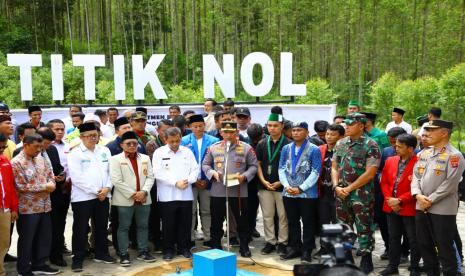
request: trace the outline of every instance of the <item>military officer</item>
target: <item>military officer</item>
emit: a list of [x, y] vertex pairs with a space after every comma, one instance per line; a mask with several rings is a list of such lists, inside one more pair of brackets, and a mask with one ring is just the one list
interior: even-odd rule
[[[254, 177], [257, 171], [257, 158], [252, 147], [246, 143], [239, 141], [238, 136], [239, 134], [236, 122], [224, 121], [221, 127], [221, 135], [225, 139], [212, 145], [206, 155], [202, 164], [202, 170], [210, 181], [212, 181], [210, 206], [211, 212], [211, 244], [213, 248], [221, 249], [221, 239], [223, 235], [223, 224], [226, 214], [226, 208], [225, 204], [226, 196], [226, 188], [228, 193], [230, 208], [236, 221], [240, 240], [240, 253], [242, 257], [250, 257], [251, 253], [248, 246], [248, 231], [247, 202], [248, 190], [247, 185]], [[226, 173], [227, 189], [224, 183]], [[228, 167], [225, 173], [225, 166]]]
[[337, 198], [336, 205], [337, 219], [343, 223], [356, 226], [359, 244], [362, 255], [360, 266], [363, 272], [367, 274], [373, 271], [372, 255], [371, 255], [374, 245], [373, 231], [374, 231], [373, 217], [374, 213], [374, 186], [373, 181], [376, 175], [377, 169], [380, 163], [381, 155], [379, 147], [375, 141], [367, 136], [364, 132], [366, 116], [360, 113], [353, 113], [348, 115], [344, 121], [346, 125], [346, 137], [338, 141], [334, 150], [332, 169], [332, 182]]
[[416, 200], [416, 233], [419, 247], [428, 275], [440, 275], [439, 268], [440, 261], [442, 269], [444, 275], [456, 275], [457, 269], [456, 251], [454, 247], [454, 237], [456, 233], [456, 217], [458, 206], [458, 185], [465, 167], [465, 162], [463, 156], [449, 141], [453, 126], [452, 122], [438, 119], [429, 121], [428, 125], [423, 126], [431, 146], [423, 150], [419, 155], [419, 160], [415, 166], [411, 187], [411, 194]]

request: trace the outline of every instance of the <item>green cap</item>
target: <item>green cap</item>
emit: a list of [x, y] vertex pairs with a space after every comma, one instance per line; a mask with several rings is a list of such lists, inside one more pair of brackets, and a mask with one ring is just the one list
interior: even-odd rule
[[349, 107], [353, 106], [360, 107], [360, 103], [356, 100], [350, 100], [348, 104], [348, 108]]
[[268, 118], [268, 121], [270, 121], [283, 122], [283, 116], [280, 114], [271, 113]]
[[366, 116], [364, 114], [358, 113], [352, 113], [347, 115], [345, 120], [344, 121], [345, 124], [350, 125], [355, 122], [367, 123], [366, 122]]

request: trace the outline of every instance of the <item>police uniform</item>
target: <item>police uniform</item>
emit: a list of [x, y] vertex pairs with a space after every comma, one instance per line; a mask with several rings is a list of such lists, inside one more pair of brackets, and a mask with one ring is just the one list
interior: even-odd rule
[[[213, 248], [221, 248], [221, 239], [223, 235], [223, 224], [226, 214], [226, 208], [225, 204], [226, 196], [226, 188], [223, 182], [223, 176], [225, 172], [226, 153], [227, 155], [227, 177], [234, 181], [231, 177], [237, 173], [246, 177], [246, 182], [228, 188], [228, 193], [230, 208], [238, 225], [238, 230], [240, 241], [240, 250], [242, 256], [250, 256], [250, 251], [248, 247], [248, 233], [247, 210], [248, 182], [253, 179], [257, 171], [257, 159], [253, 148], [249, 145], [238, 140], [230, 145], [228, 153], [226, 150], [226, 141], [224, 140], [212, 145], [209, 149], [202, 164], [202, 169], [208, 179], [212, 181], [212, 186], [210, 191], [211, 199], [211, 239]], [[221, 131], [237, 131], [237, 125], [233, 122], [223, 122]], [[213, 175], [215, 171], [219, 173], [220, 177], [220, 181], [215, 181]]]
[[[374, 237], [373, 239], [374, 225], [373, 221], [374, 213], [374, 184], [372, 179], [370, 182], [359, 188], [353, 191], [344, 199], [337, 197], [336, 202], [336, 211], [338, 220], [351, 226], [355, 223], [360, 249], [363, 254], [371, 253], [374, 247]], [[334, 151], [333, 162], [337, 162], [339, 173], [339, 180], [338, 187], [346, 187], [358, 179], [365, 172], [366, 168], [373, 166], [378, 167], [380, 163], [381, 155], [379, 147], [374, 140], [363, 134], [360, 138], [354, 141], [349, 136], [339, 140], [335, 147]], [[354, 113], [353, 116], [349, 115], [344, 122], [349, 125], [356, 121], [361, 122], [365, 121], [365, 116], [359, 113]]]
[[[456, 251], [454, 247], [454, 237], [456, 233], [456, 217], [458, 206], [458, 185], [465, 167], [465, 162], [462, 154], [449, 143], [442, 148], [436, 148], [432, 146], [419, 153], [419, 160], [414, 168], [414, 173], [411, 188], [412, 195], [417, 199], [417, 195], [425, 195], [433, 204], [426, 210], [422, 210], [420, 205], [417, 201], [416, 208], [416, 231], [419, 249], [423, 258], [425, 266], [429, 273], [439, 276], [439, 260], [444, 274], [445, 275], [456, 275], [457, 271]], [[431, 120], [424, 130], [442, 128], [452, 129], [452, 123], [444, 120]], [[434, 247], [436, 246], [437, 254]]]

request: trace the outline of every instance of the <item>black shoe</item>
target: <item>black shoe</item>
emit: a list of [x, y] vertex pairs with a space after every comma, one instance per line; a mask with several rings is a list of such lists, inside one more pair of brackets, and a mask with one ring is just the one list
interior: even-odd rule
[[239, 242], [236, 237], [233, 237], [229, 239], [230, 246], [233, 247], [239, 247], [240, 243], [239, 245]]
[[382, 255], [380, 255], [380, 259], [383, 260], [388, 260], [389, 258], [388, 252], [386, 249]]
[[9, 254], [6, 254], [4, 258], [4, 262], [15, 262], [17, 261], [17, 257], [13, 256]]
[[99, 258], [95, 257], [94, 260], [95, 262], [99, 263], [112, 264], [116, 262], [116, 260], [112, 257], [108, 255], [107, 256], [97, 257]]
[[301, 258], [301, 261], [304, 262], [311, 263], [312, 259], [311, 255], [311, 251], [303, 251]]
[[61, 267], [65, 267], [67, 266], [67, 262], [62, 258], [50, 258], [50, 263], [57, 266]]
[[208, 249], [212, 248], [212, 243], [210, 239], [209, 241], [205, 241], [202, 243], [202, 247]]
[[83, 265], [82, 261], [73, 261], [71, 266], [71, 270], [74, 272], [82, 272], [83, 270]]
[[167, 252], [163, 254], [163, 260], [167, 261], [171, 261], [174, 257], [174, 254], [170, 252]]
[[156, 261], [155, 257], [154, 257], [147, 251], [143, 251], [145, 252], [141, 252], [137, 257], [137, 259], [143, 261], [147, 263], [151, 263]]
[[130, 259], [129, 254], [121, 254], [120, 257], [120, 265], [123, 267], [127, 267], [131, 265], [131, 263]]
[[324, 250], [321, 246], [320, 248], [313, 256], [314, 259], [319, 259], [321, 256], [326, 254], [326, 250]]
[[277, 252], [279, 255], [282, 254], [286, 254], [287, 250], [287, 246], [281, 243], [280, 242], [277, 246]]
[[265, 247], [261, 250], [261, 254], [263, 255], [267, 255], [271, 253], [276, 250], [276, 246], [269, 243], [266, 243]]
[[47, 265], [44, 265], [44, 266], [32, 269], [32, 272], [35, 276], [36, 274], [43, 275], [55, 275], [61, 273], [61, 271], [57, 269], [51, 267]]
[[296, 258], [302, 255], [301, 254], [299, 251], [298, 251], [292, 248], [288, 248], [286, 254], [281, 255], [280, 258], [282, 260], [288, 260]]
[[238, 251], [240, 251], [240, 255], [245, 258], [248, 258], [252, 256], [252, 255], [248, 246], [242, 248]]
[[253, 238], [259, 238], [260, 237], [260, 233], [255, 229], [251, 232], [253, 233], [251, 234]]
[[72, 254], [72, 252], [65, 246], [63, 246], [62, 250], [62, 254], [66, 255], [67, 256], [73, 255]]
[[361, 255], [362, 257], [362, 252], [359, 248], [356, 252], [356, 256], [360, 257]]
[[367, 253], [363, 255], [360, 264], [360, 269], [366, 274], [368, 274], [373, 271], [374, 267], [373, 266], [372, 257], [371, 253]]
[[184, 249], [183, 251], [182, 249], [181, 255], [186, 258], [188, 259], [192, 258], [192, 252], [191, 254], [190, 250]]
[[384, 276], [391, 275], [395, 275], [399, 274], [399, 272], [398, 268], [390, 266], [388, 266], [388, 267], [380, 272], [379, 275]]
[[18, 276], [33, 276], [34, 274], [30, 271], [28, 272], [18, 274]]

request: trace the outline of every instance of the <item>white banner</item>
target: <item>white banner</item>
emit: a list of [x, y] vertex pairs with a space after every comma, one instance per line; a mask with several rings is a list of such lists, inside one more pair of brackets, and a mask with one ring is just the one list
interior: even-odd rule
[[[336, 113], [336, 104], [326, 105], [315, 105], [293, 104], [281, 104], [285, 118], [294, 122], [300, 121], [304, 121], [309, 124], [310, 132], [313, 132], [313, 125], [316, 120], [324, 120], [331, 123]], [[249, 107], [251, 114], [252, 122], [255, 123], [265, 124], [270, 113], [271, 108], [277, 104], [260, 104], [258, 105], [239, 105], [242, 107]], [[168, 118], [168, 110], [169, 106], [144, 106], [148, 111], [148, 124], [155, 125], [160, 120]], [[69, 116], [69, 108], [43, 108], [42, 121], [47, 122], [52, 119], [63, 119]], [[27, 109], [20, 109], [16, 110], [12, 110], [13, 118], [19, 124], [29, 120]], [[200, 114], [204, 113], [203, 106], [199, 105], [182, 105], [181, 108], [181, 113], [188, 110], [193, 110], [195, 113]], [[85, 114], [89, 113], [93, 113], [98, 109], [102, 109], [106, 110], [109, 107], [87, 107], [82, 109]], [[115, 106], [119, 111], [121, 117], [124, 111], [130, 109], [134, 110], [136, 107], [123, 107]]]

